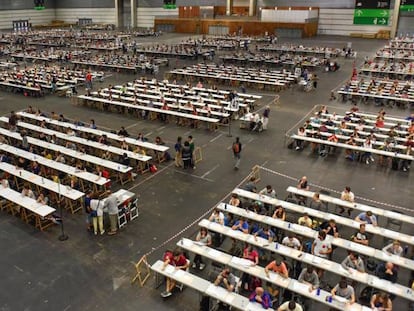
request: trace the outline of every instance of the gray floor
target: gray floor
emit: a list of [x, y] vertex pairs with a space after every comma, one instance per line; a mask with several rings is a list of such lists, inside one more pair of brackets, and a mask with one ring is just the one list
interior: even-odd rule
[[[152, 278], [143, 289], [136, 285], [130, 286], [130, 280], [134, 273], [132, 262], [136, 261], [144, 254], [150, 252], [149, 261], [153, 262], [162, 256], [164, 249], [174, 247], [177, 238], [163, 246], [159, 246], [194, 221], [223, 198], [248, 175], [254, 165], [259, 164], [277, 173], [263, 173], [260, 185], [272, 184], [281, 198], [286, 196], [285, 190], [288, 185], [294, 185], [297, 178], [306, 174], [311, 182], [340, 192], [345, 185], [350, 185], [357, 196], [395, 205], [392, 209], [409, 208], [403, 212], [411, 214], [413, 174], [396, 171], [385, 170], [374, 165], [346, 162], [343, 156], [323, 159], [310, 155], [308, 150], [297, 152], [287, 149], [284, 145], [285, 132], [299, 121], [315, 105], [326, 104], [335, 107], [339, 113], [349, 106], [338, 102], [329, 102], [330, 91], [343, 83], [351, 74], [353, 61], [340, 58], [341, 70], [336, 73], [320, 72], [319, 86], [317, 92], [305, 93], [294, 89], [281, 92], [281, 107], [272, 106], [269, 130], [259, 134], [240, 130], [237, 122], [232, 127], [233, 139], [227, 136], [228, 128], [213, 133], [200, 129], [196, 130], [129, 118], [115, 114], [107, 114], [71, 105], [69, 99], [50, 96], [39, 99], [28, 98], [0, 92], [0, 114], [8, 114], [12, 109], [19, 110], [31, 105], [46, 111], [55, 111], [68, 117], [87, 121], [93, 117], [99, 126], [116, 129], [123, 125], [132, 133], [145, 132], [151, 140], [160, 135], [171, 148], [177, 136], [193, 135], [197, 146], [202, 146], [203, 160], [192, 173], [176, 169], [172, 164], [160, 165], [158, 174], [139, 176], [135, 184], [125, 186], [140, 195], [140, 217], [115, 236], [93, 236], [86, 232], [83, 215], [64, 215], [66, 231], [70, 238], [64, 242], [58, 242], [59, 228], [55, 227], [43, 233], [2, 212], [0, 219], [0, 310], [143, 310], [198, 310], [198, 295], [189, 289], [166, 300], [159, 298], [160, 290], [154, 290]], [[353, 46], [358, 52], [357, 66], [364, 57], [373, 54], [385, 41], [352, 39]], [[304, 45], [315, 45], [344, 46], [351, 38], [331, 37], [319, 37], [300, 41]], [[234, 172], [230, 146], [235, 136], [239, 136], [244, 146], [240, 171]], [[132, 80], [133, 76], [114, 73], [103, 85]], [[395, 310], [407, 310], [407, 303], [397, 297]], [[184, 237], [192, 235], [197, 229], [196, 225], [183, 232]], [[394, 109], [389, 114], [405, 116], [410, 112]], [[379, 109], [371, 104], [363, 107], [365, 111], [375, 112]], [[337, 261], [345, 256], [345, 251], [338, 250], [334, 256]], [[164, 36], [158, 40], [179, 40], [180, 36]], [[265, 96], [259, 109], [271, 100], [273, 96]], [[412, 227], [404, 226], [402, 231], [413, 234]], [[408, 278], [407, 273], [401, 269], [401, 280]], [[380, 246], [383, 240], [375, 238], [375, 246]], [[324, 310], [319, 305], [313, 310]]]

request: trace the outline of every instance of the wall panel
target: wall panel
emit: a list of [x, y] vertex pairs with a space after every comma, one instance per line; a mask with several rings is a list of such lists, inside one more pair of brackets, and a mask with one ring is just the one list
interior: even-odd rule
[[[115, 6], [115, 1], [113, 0], [56, 0], [56, 8], [109, 8], [114, 8]], [[124, 0], [127, 1], [131, 1], [129, 0]]]
[[79, 18], [92, 18], [93, 23], [97, 23], [116, 24], [116, 15], [115, 8], [95, 8], [92, 10], [83, 8], [69, 9], [58, 8], [56, 11], [56, 20], [62, 20], [69, 23], [76, 23]]
[[12, 21], [15, 20], [20, 20], [20, 19], [24, 20], [28, 19], [33, 26], [43, 24], [50, 24], [51, 21], [55, 19], [55, 9], [48, 9], [37, 11], [33, 9], [28, 10], [16, 10], [0, 11], [0, 29], [12, 29]]
[[154, 26], [154, 21], [155, 17], [178, 17], [178, 9], [173, 10], [169, 9], [164, 9], [161, 7], [156, 8], [138, 7], [137, 12], [137, 17], [138, 21], [137, 23], [138, 27], [153, 28]]
[[389, 30], [392, 28], [389, 26], [361, 25], [354, 25], [353, 23], [354, 9], [325, 9], [321, 8], [319, 12], [319, 19], [318, 34], [322, 34], [343, 35], [347, 36], [351, 33], [355, 32], [360, 33], [376, 33], [380, 30]]
[[[34, 1], [32, 0], [0, 0], [0, 10], [16, 10], [33, 9], [34, 7]], [[46, 8], [51, 9], [55, 8], [56, 0], [45, 0], [45, 4]]]

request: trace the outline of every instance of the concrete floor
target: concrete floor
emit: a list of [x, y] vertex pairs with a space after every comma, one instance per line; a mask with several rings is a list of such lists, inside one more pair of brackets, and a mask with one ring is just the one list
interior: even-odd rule
[[[344, 103], [328, 101], [331, 90], [341, 85], [351, 74], [353, 61], [340, 58], [341, 70], [335, 73], [319, 72], [320, 81], [317, 92], [305, 93], [298, 90], [287, 90], [281, 93], [281, 106], [271, 106], [271, 116], [268, 130], [260, 134], [239, 130], [237, 121], [232, 127], [233, 138], [227, 136], [228, 128], [222, 128], [217, 132], [213, 133], [200, 129], [179, 128], [174, 125], [133, 119], [115, 114], [108, 114], [71, 105], [68, 99], [49, 95], [39, 100], [0, 92], [0, 115], [7, 114], [12, 110], [19, 110], [31, 105], [45, 111], [62, 113], [67, 117], [87, 121], [93, 117], [99, 125], [116, 130], [123, 124], [132, 135], [140, 132], [147, 133], [150, 140], [160, 135], [172, 149], [177, 136], [193, 135], [197, 146], [202, 146], [203, 160], [192, 173], [176, 169], [172, 163], [161, 165], [157, 174], [139, 176], [135, 184], [125, 185], [140, 196], [140, 216], [114, 236], [93, 236], [86, 232], [84, 215], [74, 215], [64, 214], [65, 228], [70, 239], [62, 243], [57, 239], [60, 233], [59, 228], [55, 227], [43, 233], [3, 212], [0, 218], [0, 311], [71, 310], [198, 310], [198, 295], [189, 289], [166, 300], [159, 297], [160, 290], [154, 290], [152, 277], [142, 289], [137, 284], [130, 286], [130, 280], [134, 274], [133, 264], [143, 255], [150, 252], [149, 263], [159, 259], [166, 248], [173, 248], [179, 237], [163, 245], [166, 241], [198, 218], [223, 198], [248, 175], [252, 167], [258, 164], [282, 175], [263, 173], [259, 187], [272, 183], [280, 198], [286, 197], [285, 189], [303, 175], [307, 175], [312, 183], [339, 191], [349, 184], [357, 196], [396, 205], [390, 209], [409, 208], [403, 212], [411, 214], [413, 175], [398, 171], [385, 170], [373, 165], [346, 162], [342, 156], [323, 159], [310, 155], [308, 150], [297, 152], [287, 149], [284, 145], [285, 132], [305, 116], [315, 105], [328, 104], [339, 112], [348, 107]], [[353, 47], [358, 53], [357, 65], [367, 56], [383, 45], [386, 41], [352, 39]], [[304, 45], [324, 45], [343, 47], [351, 39], [339, 37], [319, 37], [299, 41]], [[239, 136], [244, 146], [240, 171], [234, 172], [230, 146], [235, 136]], [[133, 76], [114, 73], [103, 85], [133, 80]], [[407, 303], [397, 297], [394, 310], [407, 310]], [[157, 41], [180, 41], [180, 35], [169, 36], [165, 35]], [[197, 229], [196, 224], [184, 232], [182, 236], [191, 236]], [[410, 112], [394, 109], [388, 114], [405, 116]], [[365, 111], [375, 112], [379, 109], [371, 104], [363, 107]], [[265, 95], [259, 108], [271, 101], [272, 96]], [[345, 256], [345, 251], [339, 250], [334, 257], [338, 261]], [[412, 227], [404, 226], [402, 231], [413, 234]], [[375, 239], [376, 246], [382, 246], [380, 239]], [[318, 305], [314, 310], [324, 310]], [[406, 273], [400, 278], [408, 278]]]

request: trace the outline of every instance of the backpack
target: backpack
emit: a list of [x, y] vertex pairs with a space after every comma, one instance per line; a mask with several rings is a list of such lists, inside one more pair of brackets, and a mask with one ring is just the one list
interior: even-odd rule
[[240, 151], [240, 147], [239, 143], [234, 143], [233, 146], [233, 152], [235, 153], [239, 153]]

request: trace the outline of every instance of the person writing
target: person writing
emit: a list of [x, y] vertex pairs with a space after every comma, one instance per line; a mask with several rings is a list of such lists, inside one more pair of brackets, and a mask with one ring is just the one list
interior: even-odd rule
[[270, 294], [261, 287], [258, 287], [250, 294], [249, 299], [250, 302], [256, 302], [261, 304], [264, 309], [272, 308], [272, 303]]
[[288, 272], [287, 268], [285, 264], [280, 257], [276, 257], [275, 259], [268, 264], [265, 268], [265, 273], [267, 277], [270, 277], [269, 271], [272, 271], [286, 278], [288, 278]]

